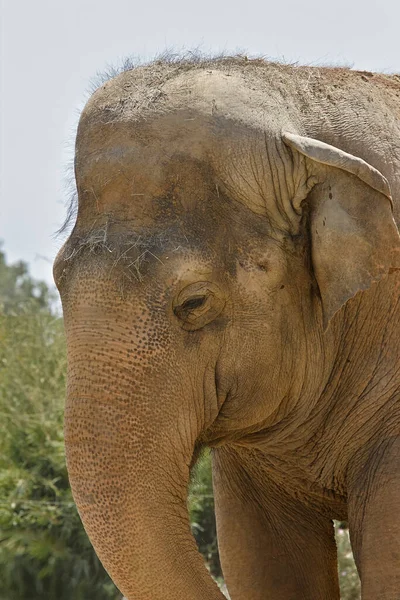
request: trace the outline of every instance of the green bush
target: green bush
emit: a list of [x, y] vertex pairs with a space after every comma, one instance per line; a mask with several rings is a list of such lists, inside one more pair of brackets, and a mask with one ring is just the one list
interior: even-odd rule
[[28, 265], [22, 261], [16, 263], [11, 265], [7, 264], [5, 253], [2, 250], [2, 244], [0, 241], [0, 312], [4, 314], [18, 314], [22, 311], [36, 312], [40, 311], [49, 312], [49, 307], [56, 297], [55, 293], [51, 291], [45, 282], [34, 280], [29, 273]]
[[339, 522], [335, 523], [336, 536], [336, 540], [338, 552], [338, 565], [341, 596], [342, 600], [359, 600], [361, 597], [360, 580], [355, 565], [349, 537], [349, 533], [346, 525]]
[[197, 463], [193, 474], [189, 493], [188, 504], [193, 535], [211, 573], [216, 579], [220, 580], [222, 576], [217, 544], [216, 525], [215, 518], [210, 455], [210, 451], [205, 451], [202, 455]]

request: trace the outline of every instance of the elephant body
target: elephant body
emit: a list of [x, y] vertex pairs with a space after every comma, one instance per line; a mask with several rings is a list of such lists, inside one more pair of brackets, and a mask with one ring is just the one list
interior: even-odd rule
[[211, 446], [219, 548], [224, 574], [232, 600], [339, 600], [335, 542], [332, 519], [348, 520], [364, 600], [395, 600], [400, 595], [400, 307], [400, 241], [396, 223], [400, 218], [400, 78], [345, 69], [296, 67], [238, 58], [198, 62], [158, 62], [122, 73], [96, 90], [83, 112], [78, 130], [75, 167], [79, 200], [76, 223], [55, 264], [55, 278], [63, 301], [69, 362], [66, 426], [67, 459], [72, 488], [84, 525], [104, 565], [128, 600], [216, 600], [222, 597], [205, 570], [190, 533], [185, 501], [190, 470], [203, 446]]

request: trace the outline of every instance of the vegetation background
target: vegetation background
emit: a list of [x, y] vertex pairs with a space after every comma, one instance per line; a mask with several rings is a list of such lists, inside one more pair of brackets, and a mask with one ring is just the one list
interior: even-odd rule
[[[0, 449], [0, 600], [120, 600], [121, 596], [96, 557], [78, 516], [69, 487], [64, 455], [63, 436], [63, 407], [65, 390], [66, 358], [62, 320], [56, 308], [55, 295], [45, 283], [33, 280], [25, 263], [7, 264], [5, 254], [0, 247], [0, 410], [1, 426]], [[222, 574], [218, 555], [209, 453], [204, 453], [198, 463], [192, 479], [188, 503], [193, 532], [210, 572], [223, 588]], [[359, 582], [345, 524], [336, 524], [336, 531], [342, 600], [356, 600], [360, 598]]]

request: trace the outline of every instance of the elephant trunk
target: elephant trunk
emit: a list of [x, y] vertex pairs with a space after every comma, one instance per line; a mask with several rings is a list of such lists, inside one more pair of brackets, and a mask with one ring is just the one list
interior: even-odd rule
[[121, 348], [121, 338], [109, 337], [110, 328], [106, 326], [102, 336], [91, 321], [85, 331], [79, 324], [73, 331], [67, 331], [69, 366], [65, 427], [65, 436], [68, 470], [74, 498], [87, 533], [100, 559], [116, 584], [128, 600], [222, 600], [222, 595], [206, 570], [191, 533], [187, 508], [187, 487], [196, 434], [188, 427], [193, 410], [185, 406], [182, 392], [176, 384], [174, 389], [163, 389], [168, 398], [155, 393], [156, 374], [148, 364], [137, 369], [127, 368], [126, 353]]

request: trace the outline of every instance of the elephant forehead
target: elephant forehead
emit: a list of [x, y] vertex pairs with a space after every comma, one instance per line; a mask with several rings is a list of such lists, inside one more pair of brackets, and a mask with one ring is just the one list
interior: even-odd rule
[[138, 123], [114, 122], [105, 124], [98, 120], [81, 124], [77, 143], [76, 164], [76, 176], [81, 198], [85, 197], [99, 211], [117, 210], [133, 214], [139, 218], [145, 214], [149, 217], [157, 212], [158, 200], [168, 198], [172, 205], [177, 199], [183, 208], [192, 208], [193, 202], [207, 199], [211, 191], [222, 192], [259, 214], [270, 212], [274, 203], [277, 167], [284, 177], [284, 170], [277, 163], [281, 156], [276, 151], [276, 138], [272, 132], [256, 130], [225, 117], [217, 116], [205, 116], [195, 111], [187, 109]]
[[105, 124], [100, 121], [81, 124], [77, 140], [76, 155], [76, 169], [78, 184], [88, 178], [108, 181], [120, 175], [129, 177], [131, 181], [145, 180], [155, 189], [159, 188], [165, 177], [168, 165], [172, 162], [182, 161], [184, 157], [197, 161], [207, 162], [211, 147], [209, 124], [204, 122], [194, 122], [196, 119], [186, 112], [158, 118], [148, 123], [136, 123], [114, 122]]
[[77, 171], [77, 177], [80, 208], [85, 208], [85, 212], [89, 211], [92, 217], [98, 214], [112, 214], [120, 218], [135, 219], [136, 226], [149, 226], [159, 218], [165, 221], [182, 213], [185, 209], [190, 210], [196, 204], [207, 201], [213, 180], [209, 165], [204, 161], [198, 161], [187, 155], [178, 153], [168, 155], [155, 147], [119, 146], [103, 150], [90, 157], [84, 164], [82, 169]]
[[[101, 189], [119, 173], [120, 180], [112, 195], [114, 205], [119, 206], [121, 194], [123, 198], [132, 193], [121, 184], [129, 166], [135, 179], [135, 194], [145, 194], [131, 197], [144, 201], [165, 192], [171, 184], [171, 177], [166, 177], [166, 165], [178, 154], [187, 161], [178, 174], [174, 173], [175, 180], [186, 180], [186, 196], [190, 196], [190, 188], [199, 189], [198, 170], [189, 167], [188, 158], [195, 159], [208, 167], [207, 181], [225, 190], [229, 196], [259, 214], [274, 214], [276, 192], [285, 189], [285, 168], [281, 163], [283, 158], [288, 161], [286, 149], [281, 139], [282, 128], [293, 132], [297, 129], [291, 121], [296, 115], [291, 102], [286, 100], [283, 108], [280, 87], [250, 76], [243, 71], [215, 64], [209, 68], [183, 69], [148, 67], [141, 67], [124, 73], [109, 81], [92, 95], [82, 114], [78, 131], [76, 161], [78, 184], [85, 189], [93, 188], [93, 176], [88, 183], [84, 180], [89, 171], [93, 175], [93, 164], [97, 161], [99, 167], [95, 177]], [[111, 154], [115, 160], [106, 167]], [[144, 186], [148, 192], [138, 189]]]

